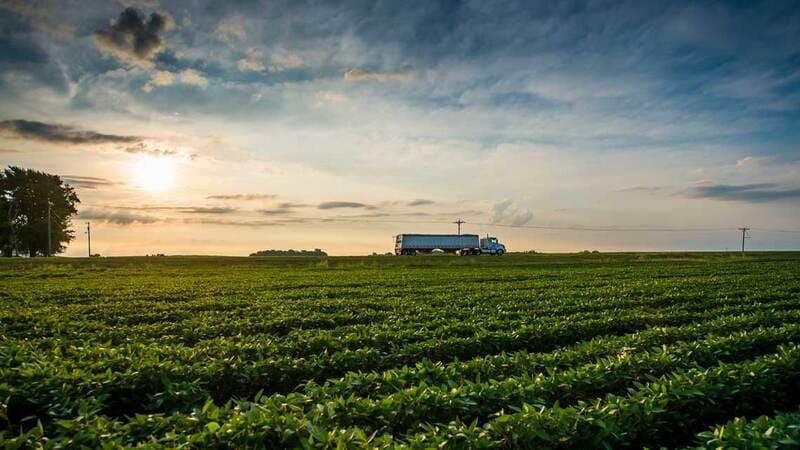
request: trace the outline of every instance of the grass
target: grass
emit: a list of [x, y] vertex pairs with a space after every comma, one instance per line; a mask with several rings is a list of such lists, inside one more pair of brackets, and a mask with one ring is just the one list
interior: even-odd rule
[[[11, 447], [107, 446], [204, 447], [520, 447], [553, 448], [700, 447], [719, 437], [727, 422], [737, 419], [737, 442], [755, 438], [763, 423], [776, 424], [775, 436], [797, 436], [790, 422], [800, 403], [800, 253], [677, 253], [511, 254], [500, 257], [179, 257], [10, 259], [0, 263], [0, 442]], [[751, 429], [747, 419], [766, 415]]]

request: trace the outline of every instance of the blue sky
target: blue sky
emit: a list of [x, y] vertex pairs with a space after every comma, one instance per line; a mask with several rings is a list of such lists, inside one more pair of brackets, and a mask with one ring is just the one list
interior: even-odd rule
[[[339, 255], [391, 250], [391, 235], [403, 232], [450, 232], [453, 219], [464, 216], [469, 232], [495, 233], [515, 250], [647, 250], [736, 248], [736, 231], [639, 233], [538, 230], [519, 226], [725, 228], [800, 229], [800, 7], [796, 2], [452, 1], [248, 1], [236, 2], [34, 1], [1, 0], [0, 9], [0, 162], [59, 173], [76, 185], [83, 203], [76, 224], [91, 220], [104, 254], [191, 253], [245, 254], [263, 248], [324, 248]], [[800, 234], [754, 231], [753, 248], [799, 248]], [[82, 234], [66, 254], [83, 254]]]

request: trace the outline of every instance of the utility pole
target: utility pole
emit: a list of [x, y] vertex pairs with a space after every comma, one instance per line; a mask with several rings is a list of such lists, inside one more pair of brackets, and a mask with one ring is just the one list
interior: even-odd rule
[[742, 231], [742, 238], [741, 251], [742, 255], [744, 255], [745, 249], [745, 239], [750, 237], [749, 233], [747, 232], [751, 229], [747, 227], [740, 227], [742, 228], [738, 228], [738, 230]]
[[91, 247], [91, 241], [90, 226], [90, 222], [88, 222], [86, 223], [87, 227], [87, 231], [86, 231], [88, 243], [88, 256], [90, 257], [92, 256]]
[[51, 231], [51, 204], [48, 198], [47, 211], [47, 244], [48, 242], [47, 255], [48, 257], [52, 255], [52, 249], [51, 238], [52, 234]]
[[457, 224], [458, 228], [458, 233], [460, 236], [461, 232], [461, 225], [465, 223], [460, 217], [457, 221], [456, 221], [452, 223]]

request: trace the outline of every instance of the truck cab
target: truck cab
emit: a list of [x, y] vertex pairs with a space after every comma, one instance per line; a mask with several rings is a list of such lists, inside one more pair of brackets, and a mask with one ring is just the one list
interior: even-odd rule
[[499, 240], [495, 237], [488, 236], [480, 239], [481, 253], [485, 253], [495, 255], [501, 255], [506, 253], [506, 247], [498, 241]]

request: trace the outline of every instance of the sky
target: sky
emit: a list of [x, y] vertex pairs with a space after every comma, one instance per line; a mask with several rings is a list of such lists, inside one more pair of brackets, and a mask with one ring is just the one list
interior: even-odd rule
[[464, 218], [463, 232], [495, 235], [512, 251], [735, 250], [742, 244], [738, 227], [752, 227], [749, 249], [800, 249], [800, 213], [800, 5], [794, 1], [406, 1], [88, 1], [0, 0], [0, 163], [56, 173], [77, 190], [81, 203], [73, 222], [76, 236], [64, 255], [86, 255], [85, 222], [92, 222], [92, 252], [105, 255], [180, 254], [244, 255], [262, 249], [323, 249], [336, 256], [392, 252], [394, 235], [402, 233], [455, 233], [455, 219]]

